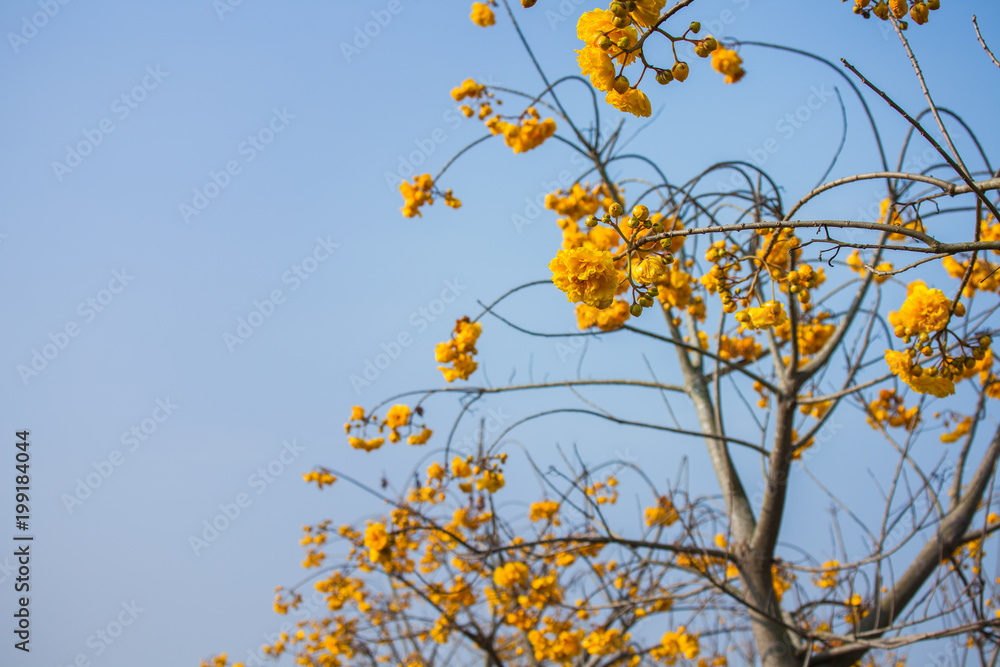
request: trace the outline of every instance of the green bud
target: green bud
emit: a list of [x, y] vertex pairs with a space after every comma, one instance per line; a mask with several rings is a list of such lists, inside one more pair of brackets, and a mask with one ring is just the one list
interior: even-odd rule
[[696, 21], [693, 21], [690, 25], [689, 29], [692, 33], [696, 34], [700, 32], [701, 26], [700, 22]]
[[668, 70], [660, 70], [656, 75], [656, 80], [658, 84], [665, 85], [669, 83], [674, 79], [672, 73]]
[[635, 302], [630, 308], [630, 312], [632, 316], [637, 317], [641, 316], [643, 310], [642, 306]]

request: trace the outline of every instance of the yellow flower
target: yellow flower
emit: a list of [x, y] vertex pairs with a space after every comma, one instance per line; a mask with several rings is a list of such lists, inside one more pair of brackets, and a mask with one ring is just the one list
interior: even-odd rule
[[729, 84], [737, 82], [743, 77], [745, 73], [741, 66], [743, 61], [735, 51], [729, 50], [719, 46], [716, 50], [711, 53], [712, 63], [713, 68], [718, 72], [725, 75], [725, 83]]
[[494, 570], [493, 577], [494, 584], [502, 588], [509, 588], [527, 582], [530, 574], [527, 564], [519, 562], [510, 562]]
[[[638, 32], [632, 25], [620, 29], [615, 27], [613, 23], [615, 16], [610, 10], [595, 9], [581, 15], [577, 24], [577, 37], [588, 46], [597, 46], [597, 42], [601, 37], [606, 35], [616, 45], [622, 37], [628, 37], [629, 44], [635, 45], [638, 41]], [[628, 65], [636, 59], [636, 52], [624, 53], [613, 46], [613, 52], [618, 53], [617, 58], [619, 64]]]
[[971, 417], [965, 416], [959, 422], [955, 424], [953, 431], [942, 434], [940, 437], [941, 442], [948, 443], [953, 443], [958, 441], [963, 436], [969, 433], [973, 424], [973, 421]]
[[441, 363], [452, 363], [452, 367], [437, 367], [442, 371], [447, 382], [451, 382], [456, 379], [467, 379], [476, 369], [479, 365], [471, 357], [477, 353], [475, 345], [481, 332], [481, 323], [471, 323], [468, 317], [464, 317], [456, 321], [454, 338], [446, 343], [439, 343], [435, 349], [435, 359]]
[[554, 501], [541, 501], [531, 504], [529, 514], [529, 520], [533, 522], [538, 521], [543, 519], [548, 520], [553, 520], [554, 525], [560, 525], [558, 518], [556, 516], [559, 509], [559, 503]]
[[651, 657], [662, 661], [668, 665], [675, 665], [678, 656], [682, 655], [689, 659], [697, 657], [700, 651], [698, 643], [698, 637], [687, 634], [685, 626], [679, 626], [676, 632], [668, 632], [663, 635], [660, 645], [651, 651]]
[[913, 333], [932, 333], [943, 330], [947, 326], [950, 316], [951, 301], [939, 289], [928, 289], [924, 282], [919, 280], [909, 284], [907, 297], [898, 312], [890, 312], [889, 317], [890, 324], [894, 327], [901, 327]]
[[472, 12], [470, 17], [473, 22], [482, 27], [487, 27], [495, 24], [495, 17], [493, 12], [488, 5], [476, 2], [472, 4]]
[[615, 66], [610, 56], [597, 46], [588, 46], [575, 52], [578, 54], [578, 63], [583, 74], [589, 77], [594, 88], [606, 92], [611, 91], [615, 76]]
[[383, 555], [383, 551], [389, 546], [389, 537], [383, 524], [376, 522], [367, 527], [364, 539], [364, 544], [369, 550], [369, 558], [371, 562], [378, 562]]
[[735, 314], [735, 318], [741, 325], [741, 329], [748, 330], [757, 330], [776, 327], [786, 323], [787, 316], [781, 303], [773, 300], [764, 303], [761, 307], [750, 307]]
[[620, 111], [632, 113], [638, 117], [649, 117], [651, 114], [651, 105], [649, 99], [643, 92], [636, 88], [630, 88], [624, 93], [620, 94], [612, 88], [606, 95], [606, 101]]
[[384, 438], [377, 438], [366, 440], [360, 438], [352, 437], [348, 439], [350, 446], [356, 449], [362, 449], [366, 451], [372, 451], [379, 448], [384, 444], [385, 440]]
[[479, 98], [485, 94], [486, 86], [481, 84], [476, 83], [473, 79], [466, 79], [462, 84], [451, 91], [451, 95], [455, 101], [460, 101], [467, 97], [473, 99]]
[[822, 588], [833, 588], [837, 586], [838, 580], [838, 575], [840, 563], [836, 559], [823, 563], [824, 570], [821, 575], [813, 579], [815, 585]]
[[433, 433], [431, 429], [424, 428], [420, 434], [413, 434], [407, 437], [407, 444], [412, 445], [425, 445]]
[[362, 406], [353, 406], [351, 415], [350, 420], [364, 420], [364, 412]]
[[955, 391], [955, 386], [953, 381], [937, 375], [931, 375], [926, 369], [917, 376], [912, 372], [913, 362], [907, 353], [890, 350], [886, 350], [885, 357], [890, 370], [914, 390], [919, 393], [930, 394], [942, 398], [952, 395]]
[[638, 23], [644, 27], [650, 27], [656, 23], [660, 16], [660, 12], [666, 4], [666, 0], [636, 0], [636, 9], [632, 11], [632, 16]]
[[668, 497], [664, 496], [660, 496], [656, 507], [650, 507], [645, 509], [645, 519], [648, 526], [670, 526], [679, 519], [679, 514]]
[[603, 331], [613, 331], [621, 328], [630, 317], [629, 306], [626, 302], [616, 299], [612, 305], [605, 309], [598, 309], [584, 303], [577, 304], [576, 311], [578, 326], [581, 330], [596, 326]]
[[422, 217], [419, 208], [426, 204], [433, 204], [433, 199], [431, 193], [434, 184], [429, 174], [425, 174], [414, 178], [414, 184], [405, 181], [400, 184], [400, 191], [404, 198], [405, 203], [401, 210], [402, 210], [404, 217]]
[[394, 429], [404, 426], [409, 423], [411, 412], [407, 405], [397, 404], [392, 407], [387, 414], [386, 425], [391, 428]]
[[519, 120], [519, 124], [515, 125], [505, 122], [498, 116], [491, 117], [485, 124], [493, 135], [502, 134], [506, 143], [516, 153], [522, 153], [537, 147], [554, 134], [556, 127], [556, 123], [551, 117], [540, 122], [537, 110], [533, 107], [529, 107]]
[[452, 462], [451, 468], [453, 477], [464, 478], [472, 475], [472, 471], [467, 461], [461, 458], [456, 456]]
[[597, 251], [586, 248], [578, 248], [567, 251], [559, 250], [556, 257], [548, 264], [553, 274], [553, 282], [559, 289], [567, 294], [567, 299], [571, 302], [582, 302], [599, 309], [611, 307], [619, 282], [612, 255], [606, 251]]
[[430, 465], [427, 470], [428, 478], [428, 484], [433, 480], [442, 481], [445, 474], [445, 470], [439, 463], [435, 462]]
[[506, 484], [502, 473], [490, 470], [486, 470], [480, 479], [476, 480], [476, 487], [481, 490], [485, 489], [490, 493], [495, 493], [501, 489]]

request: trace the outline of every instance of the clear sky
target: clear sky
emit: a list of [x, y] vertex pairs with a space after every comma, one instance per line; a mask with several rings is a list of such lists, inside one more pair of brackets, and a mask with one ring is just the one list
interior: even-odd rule
[[[555, 142], [526, 155], [513, 155], [497, 138], [466, 155], [442, 180], [465, 204], [457, 211], [437, 204], [415, 220], [400, 216], [399, 176], [436, 170], [484, 130], [480, 122], [459, 116], [448, 91], [467, 77], [535, 93], [540, 83], [506, 18], [488, 30], [470, 23], [468, 2], [196, 0], [165, 2], [7, 0], [0, 4], [1, 155], [0, 268], [4, 330], [0, 361], [0, 505], [7, 528], [0, 532], [0, 664], [50, 667], [86, 663], [108, 667], [193, 665], [221, 650], [241, 660], [282, 625], [271, 609], [274, 585], [296, 583], [302, 576], [301, 526], [328, 518], [345, 523], [380, 508], [347, 484], [319, 492], [301, 480], [315, 465], [334, 467], [374, 486], [383, 475], [402, 486], [428, 451], [399, 447], [368, 455], [348, 449], [342, 427], [353, 404], [372, 406], [397, 392], [443, 385], [432, 351], [460, 318], [519, 283], [550, 277], [546, 267], [562, 240], [553, 213], [532, 208], [567, 171], [576, 179], [580, 165]], [[682, 182], [718, 160], [758, 158], [795, 199], [819, 180], [840, 140], [841, 112], [832, 90], [846, 85], [834, 72], [812, 63], [748, 46], [742, 49], [748, 76], [733, 87], [700, 61], [688, 82], [653, 91], [654, 125], [626, 118], [633, 147], [656, 159], [671, 179]], [[777, 3], [707, 0], [682, 14], [717, 35], [777, 42], [851, 60], [911, 111], [925, 106], [898, 41], [835, 0]], [[973, 39], [971, 11], [1000, 47], [1000, 9], [992, 2], [955, 1], [911, 37], [938, 101], [963, 113], [989, 151], [998, 147], [998, 77]], [[662, 437], [556, 418], [512, 434], [539, 461], [558, 461], [554, 446], [579, 444], [586, 460], [628, 457], [672, 477], [686, 452], [698, 479], [709, 479], [700, 443], [663, 445]], [[573, 377], [583, 351], [523, 337], [486, 318], [478, 383]], [[14, 432], [31, 431], [31, 656], [12, 649]], [[519, 15], [540, 61], [553, 78], [575, 72], [575, 17], [594, 3], [544, 1]], [[503, 312], [540, 331], [573, 331], [572, 308], [553, 286], [513, 298]], [[590, 341], [582, 375], [646, 377], [642, 351], [622, 336]], [[855, 101], [848, 99], [849, 141], [834, 176], [878, 169]], [[505, 426], [544, 405], [579, 406], [570, 394], [492, 399], [478, 413]], [[873, 194], [859, 187], [829, 211], [809, 210], [816, 217], [849, 217], [872, 202]], [[454, 399], [433, 402], [427, 421], [444, 433], [457, 411]], [[873, 100], [893, 155], [906, 127]], [[674, 369], [670, 350], [648, 349], [647, 357], [669, 382]], [[857, 459], [827, 448], [825, 464], [855, 475]], [[572, 85], [566, 98], [586, 126], [588, 106]], [[537, 495], [537, 483], [528, 478], [504, 502]], [[470, 444], [475, 422], [464, 421], [456, 434]], [[846, 424], [840, 436], [846, 442], [868, 427]], [[789, 526], [806, 526], [810, 517], [791, 511]], [[650, 176], [627, 165], [614, 176]]]

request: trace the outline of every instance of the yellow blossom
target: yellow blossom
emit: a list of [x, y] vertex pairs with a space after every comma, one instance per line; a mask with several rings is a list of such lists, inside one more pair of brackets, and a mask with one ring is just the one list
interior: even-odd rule
[[624, 112], [628, 112], [638, 117], [649, 117], [651, 114], [651, 103], [647, 96], [640, 90], [636, 88], [630, 88], [623, 93], [619, 93], [613, 88], [606, 93], [606, 101], [617, 109]]
[[487, 27], [495, 24], [495, 17], [493, 12], [489, 6], [485, 4], [476, 2], [472, 4], [472, 12], [470, 17], [473, 22], [482, 27]]
[[553, 281], [556, 287], [567, 294], [567, 299], [572, 302], [582, 302], [600, 309], [608, 308], [611, 304], [618, 287], [618, 274], [611, 255], [608, 251], [597, 251], [584, 248], [578, 248], [569, 251], [559, 250], [556, 257], [550, 262], [549, 267], [553, 274]]
[[425, 428], [418, 434], [410, 434], [407, 439], [407, 444], [412, 445], [421, 445], [426, 444], [433, 433], [430, 429]]
[[485, 94], [486, 90], [485, 85], [479, 84], [472, 79], [467, 79], [458, 87], [454, 88], [450, 93], [455, 101], [459, 101], [467, 97], [471, 99], [479, 98]]
[[581, 330], [596, 326], [603, 331], [613, 331], [621, 328], [630, 317], [629, 304], [617, 298], [610, 307], [602, 310], [583, 303], [576, 304], [576, 311], [578, 326]]
[[725, 83], [729, 84], [737, 82], [743, 77], [745, 73], [741, 66], [743, 61], [736, 52], [719, 46], [715, 51], [711, 52], [712, 65], [715, 70], [725, 76]]
[[386, 421], [387, 426], [394, 429], [407, 425], [411, 416], [411, 412], [408, 406], [401, 404], [397, 404], [392, 407], [387, 414]]
[[587, 46], [575, 52], [578, 56], [578, 63], [582, 73], [589, 78], [594, 88], [606, 92], [611, 92], [616, 73], [615, 67], [612, 58], [603, 50], [595, 46]]
[[932, 375], [925, 370], [918, 375], [914, 375], [912, 359], [905, 353], [886, 349], [885, 356], [890, 371], [902, 380], [918, 393], [931, 394], [940, 398], [946, 397], [954, 394], [955, 386], [953, 381], [937, 375]]
[[928, 289], [924, 282], [918, 280], [909, 285], [906, 299], [898, 312], [889, 312], [889, 322], [894, 327], [901, 327], [913, 333], [932, 333], [943, 330], [947, 326], [950, 316], [951, 301], [940, 289]]
[[741, 329], [748, 330], [755, 330], [771, 328], [782, 324], [788, 319], [781, 302], [772, 300], [764, 303], [761, 307], [750, 307], [735, 314], [735, 318], [741, 325]]

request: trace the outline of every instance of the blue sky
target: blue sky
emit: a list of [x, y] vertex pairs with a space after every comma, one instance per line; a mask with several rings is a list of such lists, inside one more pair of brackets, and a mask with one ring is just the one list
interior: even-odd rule
[[[343, 523], [379, 510], [377, 503], [344, 485], [318, 492], [300, 477], [318, 464], [346, 471], [373, 485], [383, 474], [402, 485], [431, 452], [400, 448], [368, 455], [348, 449], [342, 430], [352, 404], [369, 407], [401, 391], [442, 385], [432, 353], [460, 318], [519, 283], [544, 278], [561, 238], [554, 214], [532, 208], [554, 184], [581, 173], [567, 149], [554, 144], [518, 157], [495, 139], [451, 167], [443, 181], [465, 204], [457, 212], [437, 204], [418, 219], [403, 219], [396, 182], [411, 166], [434, 174], [449, 157], [485, 132], [479, 122], [458, 116], [448, 91], [468, 77], [534, 93], [541, 85], [506, 18], [486, 31], [468, 21], [468, 3], [366, 0], [356, 2], [193, 0], [156, 3], [9, 0], [0, 6], [0, 70], [4, 84], [0, 263], [6, 323], [0, 371], [0, 431], [9, 443], [18, 429], [31, 431], [32, 652], [25, 657], [3, 642], [0, 664], [68, 666], [81, 656], [95, 666], [190, 665], [224, 649], [241, 660], [282, 625], [271, 609], [272, 587], [301, 579], [300, 527], [329, 517]], [[670, 179], [682, 182], [719, 159], [759, 160], [795, 199], [819, 180], [840, 139], [841, 113], [832, 89], [847, 90], [837, 74], [811, 63], [747, 45], [745, 81], [729, 87], [701, 61], [688, 82], [652, 91], [656, 124], [627, 120], [632, 147], [657, 159]], [[776, 42], [851, 60], [909, 110], [925, 106], [899, 41], [834, 1], [758, 7], [745, 0], [698, 2], [683, 15], [717, 35]], [[989, 151], [998, 145], [996, 76], [971, 33], [970, 3], [947, 3], [931, 25], [910, 34], [937, 100], [962, 113]], [[647, 432], [622, 433], [604, 425], [552, 419], [517, 432], [516, 441], [543, 462], [558, 460], [553, 444], [580, 445], [588, 460], [631, 456], [672, 478], [686, 453], [696, 479], [710, 481], [700, 445], [666, 447]], [[480, 382], [573, 377], [584, 353], [523, 336], [485, 320]], [[575, 16], [589, 4], [543, 2], [522, 16], [526, 35], [551, 77], [575, 73]], [[544, 332], [573, 330], [572, 309], [552, 286], [519, 295], [503, 311]], [[644, 362], [634, 343], [611, 337], [590, 341], [584, 374], [644, 376]], [[835, 176], [878, 168], [855, 101], [846, 100], [851, 133]], [[531, 413], [541, 399], [512, 396], [489, 401], [479, 415], [504, 426]], [[873, 193], [858, 187], [808, 215], [848, 218], [872, 203]], [[893, 156], [907, 127], [873, 100]], [[0, 555], [4, 637], [14, 608], [10, 565]], [[0, 455], [0, 491], [12, 511], [14, 453]], [[439, 398], [427, 419], [443, 433], [456, 413], [455, 401]], [[1000, 35], [1000, 7], [977, 3], [986, 34]], [[667, 382], [674, 366], [669, 349], [646, 351]], [[565, 94], [584, 125], [591, 123], [580, 87]], [[828, 454], [850, 486], [850, 456]], [[471, 444], [476, 425], [464, 421], [456, 437]], [[538, 492], [532, 479], [505, 503]], [[790, 527], [808, 525], [808, 515], [791, 513]], [[628, 164], [616, 176], [650, 176]], [[573, 406], [573, 396], [562, 394], [552, 404]], [[228, 526], [209, 540], [211, 522]]]

